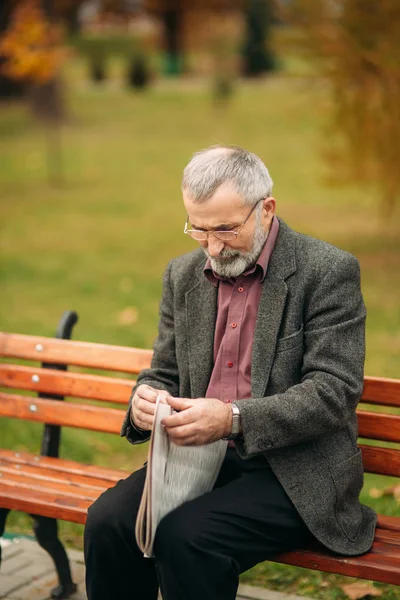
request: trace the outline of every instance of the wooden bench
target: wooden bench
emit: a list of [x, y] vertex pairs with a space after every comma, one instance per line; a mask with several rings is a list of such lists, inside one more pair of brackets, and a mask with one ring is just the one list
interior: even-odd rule
[[[53, 556], [61, 584], [53, 590], [53, 597], [66, 598], [75, 591], [65, 551], [57, 537], [56, 518], [83, 524], [86, 518], [87, 507], [105, 490], [126, 476], [127, 472], [58, 458], [60, 427], [64, 426], [118, 434], [133, 384], [133, 379], [110, 376], [109, 371], [135, 375], [150, 364], [152, 352], [147, 350], [8, 333], [0, 333], [0, 355], [4, 360], [0, 366], [0, 415], [31, 421], [37, 421], [45, 424], [41, 455], [0, 449], [0, 536], [3, 532], [7, 515], [10, 509], [24, 511], [34, 516], [34, 528], [38, 541]], [[277, 562], [393, 584], [400, 584], [400, 518], [380, 515], [374, 544], [370, 552], [358, 557], [341, 557], [331, 554], [319, 546], [281, 555]], [[360, 436], [365, 440], [361, 445], [366, 472], [400, 477], [400, 450], [383, 444], [370, 446], [367, 441], [400, 442], [400, 415], [366, 411], [364, 407], [358, 411]], [[400, 407], [400, 380], [366, 377], [362, 402], [379, 407]], [[65, 313], [57, 334], [59, 338], [68, 337], [77, 318], [74, 313]], [[10, 360], [34, 361], [37, 365], [16, 364]], [[98, 406], [99, 401], [115, 404], [115, 408]], [[67, 372], [67, 366], [80, 367], [78, 372]], [[104, 374], [86, 373], [82, 369], [98, 370]], [[80, 401], [63, 402], [66, 398]], [[89, 401], [98, 401], [95, 406]]]

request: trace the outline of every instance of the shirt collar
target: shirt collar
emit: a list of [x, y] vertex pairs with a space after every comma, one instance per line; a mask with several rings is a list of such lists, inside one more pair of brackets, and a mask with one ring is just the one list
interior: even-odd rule
[[[267, 272], [268, 264], [276, 242], [279, 230], [279, 221], [275, 215], [272, 220], [272, 221], [267, 239], [256, 263], [239, 276], [247, 276], [256, 272], [257, 269], [260, 274], [260, 282], [264, 281]], [[234, 281], [234, 279], [221, 277], [212, 270], [210, 258], [208, 258], [204, 266], [203, 271], [206, 278], [216, 287], [218, 286], [218, 281]]]

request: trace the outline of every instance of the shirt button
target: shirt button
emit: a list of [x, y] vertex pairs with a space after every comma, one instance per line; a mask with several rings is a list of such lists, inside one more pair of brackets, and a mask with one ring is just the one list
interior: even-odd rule
[[231, 325], [232, 328], [236, 328], [237, 327], [237, 323], [235, 322], [234, 321]]
[[245, 289], [241, 286], [239, 287], [238, 288], [238, 292], [242, 293], [244, 290]]
[[227, 365], [229, 368], [233, 367], [233, 362], [229, 361], [227, 364]]

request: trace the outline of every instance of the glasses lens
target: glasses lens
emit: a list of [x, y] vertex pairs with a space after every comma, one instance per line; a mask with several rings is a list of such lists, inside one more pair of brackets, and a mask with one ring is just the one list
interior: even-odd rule
[[230, 241], [236, 238], [234, 231], [217, 231], [213, 233], [216, 237], [222, 241]]
[[206, 233], [199, 230], [188, 230], [187, 233], [194, 239], [199, 241], [201, 240], [205, 240], [207, 239], [207, 235]]

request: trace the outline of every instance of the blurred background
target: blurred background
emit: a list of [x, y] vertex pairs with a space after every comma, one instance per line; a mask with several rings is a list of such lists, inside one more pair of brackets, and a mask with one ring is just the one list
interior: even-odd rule
[[[217, 143], [242, 145], [262, 157], [274, 180], [279, 215], [294, 229], [330, 242], [355, 254], [361, 263], [363, 292], [368, 311], [366, 375], [400, 377], [400, 15], [399, 0], [82, 0], [0, 0], [0, 330], [52, 336], [64, 310], [75, 309], [80, 316], [73, 335], [75, 339], [150, 348], [156, 335], [162, 273], [169, 259], [194, 248], [196, 243], [182, 234], [185, 216], [180, 190], [181, 173], [194, 151]], [[134, 448], [118, 437], [67, 429], [63, 432], [62, 457], [132, 470], [143, 462], [147, 447]], [[346, 578], [264, 563], [243, 576], [243, 580], [319, 598], [347, 598], [341, 586]], [[388, 514], [400, 514], [400, 489], [389, 479], [383, 483], [368, 475], [362, 501]], [[38, 452], [42, 426], [2, 419], [0, 431], [3, 446]], [[82, 528], [62, 522], [62, 538], [80, 548]], [[7, 526], [15, 531], [30, 531], [29, 516], [12, 512]], [[395, 598], [395, 589], [376, 584], [385, 599]]]

